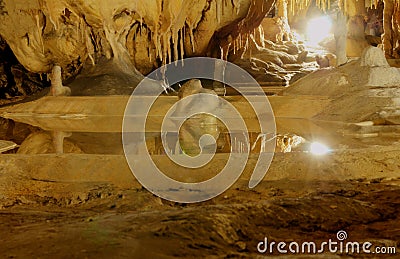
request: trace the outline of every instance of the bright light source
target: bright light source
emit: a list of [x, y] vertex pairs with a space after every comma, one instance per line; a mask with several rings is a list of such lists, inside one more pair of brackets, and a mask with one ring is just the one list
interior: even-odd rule
[[329, 16], [321, 16], [316, 18], [312, 19], [308, 22], [307, 33], [307, 38], [310, 45], [316, 46], [324, 39], [330, 36], [331, 32], [332, 24], [332, 22]]
[[330, 150], [328, 147], [318, 142], [313, 142], [310, 147], [310, 152], [315, 155], [323, 155], [327, 154]]

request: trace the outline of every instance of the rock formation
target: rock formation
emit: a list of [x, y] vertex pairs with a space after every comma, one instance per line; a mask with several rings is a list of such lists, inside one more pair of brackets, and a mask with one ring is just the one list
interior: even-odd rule
[[18, 96], [30, 95], [48, 85], [48, 83], [45, 76], [27, 71], [18, 61], [7, 43], [0, 36], [0, 99], [9, 99]]
[[330, 53], [328, 53], [324, 55], [316, 55], [316, 61], [320, 68], [331, 67], [335, 67], [337, 64], [337, 59], [335, 55]]
[[58, 1], [44, 0], [39, 1], [3, 0], [0, 4], [1, 8], [0, 21], [0, 32], [22, 65], [30, 71], [38, 73], [49, 73], [54, 65], [58, 64], [63, 69], [63, 79], [77, 74], [83, 63], [87, 61], [96, 64], [98, 58], [102, 56], [116, 60], [122, 70], [133, 71], [137, 68], [140, 72], [145, 74], [162, 64], [188, 56], [204, 55], [211, 45], [219, 44], [223, 46], [227, 35], [232, 35], [233, 40], [242, 33], [248, 33], [260, 24], [262, 19], [272, 6], [274, 0], [249, 0], [219, 1], [211, 0], [179, 1], [172, 0], [100, 1], [83, 0], [74, 2], [63, 0]]
[[54, 66], [52, 70], [51, 78], [51, 82], [50, 93], [52, 96], [66, 96], [71, 95], [71, 89], [62, 85], [62, 75], [61, 67], [59, 66]]
[[[201, 150], [199, 146], [199, 141], [202, 136], [206, 134], [211, 135], [216, 140], [219, 138], [220, 132], [217, 118], [208, 114], [198, 114], [185, 121], [180, 129], [179, 140], [183, 152], [191, 156], [197, 156], [201, 151], [205, 152], [205, 150]], [[208, 103], [206, 107], [202, 110], [212, 113], [217, 107], [219, 103], [217, 99], [217, 94], [212, 90], [203, 88], [200, 80], [196, 79], [192, 79], [182, 85], [178, 93], [178, 96], [181, 101], [178, 104], [175, 115], [178, 116], [186, 111], [198, 106], [204, 107], [204, 102], [201, 102], [202, 97], [196, 98], [188, 102], [183, 98], [193, 95], [202, 93], [207, 94], [215, 95], [216, 99], [215, 103]]]
[[399, 124], [399, 119], [398, 112], [400, 92], [399, 90], [400, 80], [400, 68], [390, 67], [385, 58], [382, 50], [376, 47], [370, 46], [363, 51], [362, 57], [358, 60], [336, 68], [328, 68], [322, 69], [308, 75], [295, 83], [282, 93], [285, 95], [306, 95], [329, 96], [332, 100], [331, 104], [321, 113], [314, 118], [329, 121], [340, 121], [348, 123], [357, 123], [369, 120], [371, 125], [378, 123]]

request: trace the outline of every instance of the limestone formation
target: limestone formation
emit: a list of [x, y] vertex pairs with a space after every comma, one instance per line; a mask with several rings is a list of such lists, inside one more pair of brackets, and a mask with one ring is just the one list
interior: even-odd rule
[[361, 59], [361, 66], [372, 67], [390, 67], [390, 66], [387, 61], [382, 50], [382, 49], [375, 47], [372, 46], [365, 48], [362, 54]]
[[337, 66], [336, 65], [336, 55], [329, 53], [328, 53], [324, 55], [316, 55], [316, 61], [320, 68], [333, 67]]
[[308, 75], [295, 83], [282, 93], [285, 95], [308, 95], [329, 96], [332, 100], [331, 104], [314, 118], [324, 120], [342, 121], [354, 123], [370, 121], [374, 124], [398, 124], [398, 100], [400, 97], [400, 69], [398, 68], [389, 66], [381, 49], [371, 46], [364, 50], [361, 59], [335, 68], [330, 68], [322, 69]]
[[116, 60], [118, 64], [126, 70], [138, 70], [143, 73], [147, 73], [158, 66], [181, 58], [196, 55], [204, 55], [212, 41], [214, 33], [218, 31], [222, 35], [217, 38], [224, 41], [226, 34], [235, 33], [233, 40], [242, 33], [249, 33], [260, 24], [262, 19], [272, 6], [274, 0], [251, 0], [217, 1], [198, 0], [190, 1], [158, 0], [112, 1], [104, 0], [92, 2], [88, 0], [73, 2], [64, 0], [56, 1], [47, 0], [39, 1], [5, 0], [1, 2], [0, 31], [2, 36], [10, 46], [18, 60], [30, 71], [40, 73], [49, 73], [56, 62], [64, 71], [63, 78], [75, 75], [87, 60], [94, 65], [99, 57], [104, 56]]
[[[200, 151], [199, 143], [200, 137], [206, 134], [211, 135], [216, 141], [220, 134], [217, 118], [211, 115], [205, 114], [198, 114], [186, 120], [180, 129], [179, 136], [179, 142], [182, 149], [186, 154], [193, 156], [198, 155]], [[182, 85], [178, 93], [179, 99], [181, 100], [177, 108], [175, 115], [178, 116], [189, 110], [195, 106], [201, 106], [203, 111], [212, 113], [216, 109], [218, 104], [217, 95], [213, 90], [203, 88], [200, 80], [196, 79], [192, 79]], [[202, 97], [196, 98], [189, 102], [185, 102], [184, 98], [192, 95], [201, 94], [201, 93], [215, 95], [216, 99], [216, 103], [208, 103], [205, 105], [202, 101]]]
[[55, 96], [67, 96], [71, 95], [71, 89], [68, 87], [63, 86], [62, 84], [61, 67], [59, 66], [54, 66], [52, 70], [51, 79], [50, 95]]

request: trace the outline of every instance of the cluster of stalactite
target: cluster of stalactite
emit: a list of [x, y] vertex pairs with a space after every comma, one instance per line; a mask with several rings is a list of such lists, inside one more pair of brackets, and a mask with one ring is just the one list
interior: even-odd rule
[[253, 0], [245, 17], [239, 21], [226, 25], [214, 34], [208, 46], [207, 55], [210, 56], [219, 57], [223, 59], [228, 59], [228, 54], [233, 51], [233, 54], [246, 52], [246, 50], [250, 47], [249, 43], [251, 35], [253, 35], [257, 32], [263, 34], [262, 27], [259, 26], [266, 15], [270, 12], [274, 5], [275, 1], [259, 1]]
[[227, 58], [228, 53], [243, 53], [249, 46], [249, 38], [254, 32], [262, 34], [262, 28], [257, 27], [274, 6], [280, 8], [278, 16], [292, 15], [301, 10], [309, 8], [311, 4], [315, 4], [323, 10], [339, 7], [348, 18], [349, 23], [361, 23], [368, 8], [376, 8], [380, 2], [384, 1], [384, 15], [383, 19], [384, 33], [382, 37], [383, 48], [388, 57], [399, 57], [400, 49], [399, 37], [400, 29], [399, 0], [197, 0], [189, 1], [167, 0], [120, 0], [116, 1], [100, 0], [95, 2], [86, 0], [72, 1], [62, 0], [58, 1], [44, 0], [27, 1], [21, 0], [1, 0], [0, 5], [0, 34], [8, 44], [17, 59], [27, 70], [37, 73], [49, 73], [54, 65], [62, 67], [64, 78], [76, 75], [87, 60], [95, 65], [100, 57], [105, 57], [116, 60], [127, 70], [137, 69], [144, 75], [164, 64], [186, 57], [197, 56], [209, 56]]
[[238, 44], [231, 43], [236, 49], [243, 47], [240, 39], [245, 38], [247, 34], [258, 26], [276, 0], [197, 0], [189, 1], [167, 0], [120, 0], [116, 1], [100, 0], [95, 2], [86, 0], [72, 1], [62, 0], [58, 1], [44, 0], [29, 1], [19, 0], [2, 0], [0, 6], [0, 35], [6, 40], [17, 58], [28, 70], [39, 73], [49, 73], [54, 65], [62, 66], [64, 78], [74, 76], [87, 60], [95, 65], [100, 56], [115, 60], [128, 70], [137, 69], [145, 75], [161, 65], [186, 57], [207, 55], [209, 49], [224, 46], [226, 41], [233, 41]]

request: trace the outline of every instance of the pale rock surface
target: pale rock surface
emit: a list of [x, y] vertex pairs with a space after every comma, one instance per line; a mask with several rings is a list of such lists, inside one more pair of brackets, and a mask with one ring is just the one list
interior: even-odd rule
[[51, 79], [50, 95], [55, 96], [67, 96], [71, 95], [71, 89], [68, 87], [62, 85], [62, 74], [61, 67], [59, 66], [54, 66], [52, 70]]
[[398, 124], [400, 115], [400, 92], [399, 88], [400, 84], [400, 69], [389, 66], [382, 51], [378, 48], [374, 47], [369, 47], [363, 51], [362, 59], [334, 68], [325, 68], [312, 73], [293, 84], [288, 89], [283, 92], [283, 95], [318, 95], [329, 96], [332, 100], [331, 104], [326, 107], [324, 111], [315, 117], [316, 119], [348, 122], [355, 123], [370, 121], [374, 124]]
[[367, 47], [363, 51], [360, 62], [361, 62], [361, 66], [376, 67], [390, 67], [384, 55], [383, 51], [379, 48], [371, 46]]
[[365, 85], [372, 86], [394, 86], [399, 85], [400, 81], [400, 69], [392, 67], [389, 65], [382, 50], [376, 47], [371, 46], [364, 49], [363, 53], [360, 60], [360, 67], [368, 67], [366, 73], [366, 77], [368, 80]]

